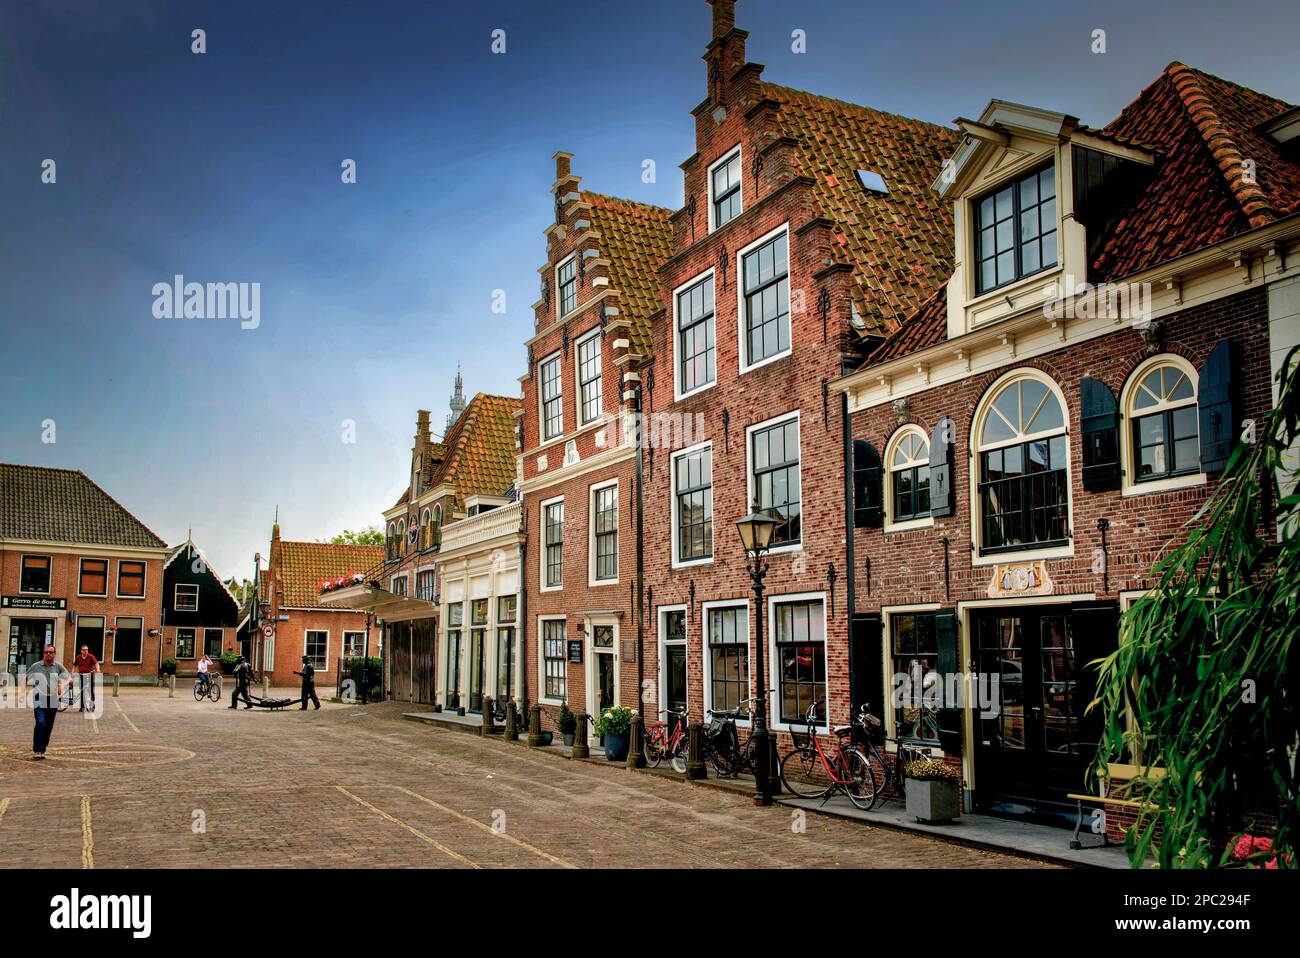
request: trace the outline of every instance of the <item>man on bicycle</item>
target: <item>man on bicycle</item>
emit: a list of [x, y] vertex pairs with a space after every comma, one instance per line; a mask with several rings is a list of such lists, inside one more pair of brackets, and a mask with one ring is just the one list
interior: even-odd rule
[[197, 678], [203, 694], [207, 695], [210, 685], [210, 673], [211, 659], [205, 652], [197, 663]]

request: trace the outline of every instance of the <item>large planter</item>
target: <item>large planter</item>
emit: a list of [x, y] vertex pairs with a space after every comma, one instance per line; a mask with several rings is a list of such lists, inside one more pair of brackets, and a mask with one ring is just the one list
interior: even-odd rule
[[576, 732], [562, 732], [561, 735], [564, 746], [569, 747], [573, 747], [575, 740]]
[[958, 787], [956, 782], [907, 778], [905, 782], [906, 813], [924, 823], [941, 823], [949, 821], [960, 814]]
[[606, 759], [611, 762], [626, 761], [629, 746], [629, 733], [618, 734], [614, 733], [606, 733], [603, 742]]

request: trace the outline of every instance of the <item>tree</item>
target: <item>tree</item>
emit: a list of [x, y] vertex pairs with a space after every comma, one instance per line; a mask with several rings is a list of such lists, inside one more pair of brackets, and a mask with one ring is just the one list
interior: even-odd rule
[[1294, 350], [1283, 367], [1279, 401], [1251, 440], [1238, 443], [1214, 492], [1153, 567], [1155, 586], [1122, 615], [1118, 650], [1101, 661], [1096, 706], [1103, 710], [1104, 728], [1094, 771], [1103, 775], [1108, 762], [1131, 762], [1139, 769], [1133, 794], [1145, 803], [1125, 841], [1132, 865], [1139, 868], [1153, 849], [1160, 867], [1217, 867], [1241, 858], [1237, 837], [1272, 829], [1271, 843], [1242, 842], [1251, 863], [1295, 867], [1294, 839], [1300, 805], [1295, 756], [1300, 734], [1300, 691], [1293, 686], [1297, 673], [1300, 627], [1300, 488], [1295, 449], [1300, 432], [1300, 373], [1290, 365]]
[[332, 537], [329, 541], [333, 544], [344, 544], [381, 546], [385, 545], [385, 533], [381, 530], [373, 526], [362, 530], [355, 531], [346, 529]]

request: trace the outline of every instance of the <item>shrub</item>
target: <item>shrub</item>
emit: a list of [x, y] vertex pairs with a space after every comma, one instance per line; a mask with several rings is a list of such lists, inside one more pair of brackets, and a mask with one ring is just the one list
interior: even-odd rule
[[566, 702], [561, 704], [558, 721], [558, 727], [561, 734], [575, 734], [577, 725], [576, 718], [569, 709]]
[[957, 783], [961, 780], [958, 770], [953, 766], [938, 760], [919, 760], [908, 763], [905, 767], [905, 774], [907, 778], [922, 781], [940, 781]]
[[160, 669], [160, 674], [164, 676], [174, 675], [176, 673], [178, 664], [176, 659], [172, 657], [168, 657], [161, 662]]
[[629, 733], [631, 725], [632, 711], [625, 707], [617, 706], [606, 710], [599, 715], [595, 723], [595, 731], [598, 736], [611, 735], [625, 735]]

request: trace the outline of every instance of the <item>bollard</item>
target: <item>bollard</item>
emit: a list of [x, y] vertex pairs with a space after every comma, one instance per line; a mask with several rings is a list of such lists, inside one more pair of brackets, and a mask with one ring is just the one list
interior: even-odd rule
[[527, 745], [534, 748], [541, 747], [543, 744], [541, 725], [541, 706], [538, 704], [533, 704], [530, 708], [529, 731], [528, 729]]
[[168, 676], [168, 698], [174, 698], [175, 686], [175, 675], [173, 674]]
[[643, 751], [643, 737], [642, 720], [638, 710], [633, 710], [629, 735], [629, 748], [625, 766], [631, 769], [645, 768], [645, 761]]
[[587, 723], [590, 717], [584, 712], [580, 712], [575, 717], [575, 737], [571, 752], [571, 759], [585, 759], [590, 757]]
[[702, 744], [703, 725], [697, 720], [689, 723], [687, 732], [688, 742], [688, 753], [686, 769], [686, 778], [693, 780], [704, 779], [707, 774], [703, 753]]
[[262, 677], [262, 685], [263, 699], [269, 698], [269, 691], [270, 685], [269, 686], [270, 678], [264, 673]]
[[481, 705], [482, 713], [481, 736], [486, 737], [491, 735], [494, 727], [493, 710], [493, 704], [492, 700], [489, 696], [483, 695]]
[[120, 689], [120, 673], [113, 673], [113, 691], [112, 693], [113, 697], [118, 697]]
[[774, 797], [782, 794], [782, 786], [780, 780], [780, 775], [776, 736], [769, 732], [768, 740], [769, 744], [769, 772], [768, 795]]
[[517, 741], [518, 737], [517, 728], [517, 711], [516, 704], [513, 699], [507, 700], [505, 723], [503, 738], [506, 741]]

